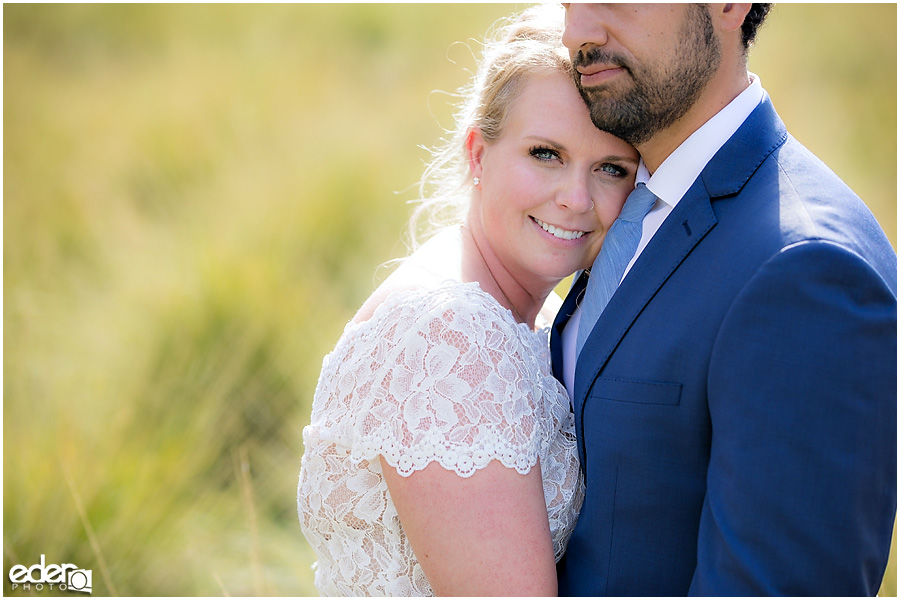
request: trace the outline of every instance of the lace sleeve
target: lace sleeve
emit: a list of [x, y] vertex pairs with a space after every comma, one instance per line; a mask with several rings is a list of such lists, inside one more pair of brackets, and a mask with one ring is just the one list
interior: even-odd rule
[[524, 361], [521, 332], [501, 307], [480, 293], [462, 295], [453, 288], [425, 293], [386, 309], [379, 323], [353, 342], [354, 346], [340, 376], [341, 395], [349, 399], [349, 445], [353, 461], [371, 460], [380, 455], [402, 475], [407, 476], [434, 461], [466, 478], [495, 459], [524, 475], [538, 460], [542, 440], [537, 403]]

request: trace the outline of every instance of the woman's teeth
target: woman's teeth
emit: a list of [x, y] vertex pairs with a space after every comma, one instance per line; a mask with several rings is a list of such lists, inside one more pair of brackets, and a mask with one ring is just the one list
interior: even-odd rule
[[544, 222], [534, 217], [531, 218], [546, 231], [558, 238], [569, 240], [577, 239], [583, 236], [587, 232], [581, 231], [574, 231], [566, 230]]

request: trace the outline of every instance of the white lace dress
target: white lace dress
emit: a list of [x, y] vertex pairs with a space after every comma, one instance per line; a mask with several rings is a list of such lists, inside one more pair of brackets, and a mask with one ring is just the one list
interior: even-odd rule
[[510, 313], [475, 283], [448, 282], [433, 290], [392, 293], [367, 322], [349, 323], [332, 353], [325, 357], [314, 398], [310, 425], [303, 429], [304, 450], [298, 492], [298, 508], [302, 530], [317, 555], [314, 582], [322, 595], [367, 596], [421, 596], [434, 594], [405, 536], [383, 476], [379, 455], [405, 477], [435, 461], [464, 478], [495, 460], [525, 475], [539, 460], [555, 553], [559, 560], [573, 529], [583, 497], [572, 418], [566, 393], [550, 371], [548, 328], [535, 332], [515, 321]]

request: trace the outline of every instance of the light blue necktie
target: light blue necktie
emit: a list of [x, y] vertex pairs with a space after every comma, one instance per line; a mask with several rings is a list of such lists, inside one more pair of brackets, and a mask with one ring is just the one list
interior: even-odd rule
[[642, 221], [658, 198], [643, 183], [639, 183], [629, 195], [620, 214], [608, 231], [599, 254], [593, 264], [587, 284], [585, 296], [582, 305], [582, 313], [576, 337], [577, 354], [580, 354], [586, 340], [619, 284], [628, 264], [636, 252], [642, 233]]

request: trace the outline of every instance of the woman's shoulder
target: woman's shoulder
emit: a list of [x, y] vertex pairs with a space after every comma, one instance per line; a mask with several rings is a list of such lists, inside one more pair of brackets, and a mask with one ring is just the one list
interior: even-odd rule
[[509, 312], [475, 282], [464, 281], [461, 270], [459, 228], [448, 228], [430, 239], [407, 258], [401, 260], [398, 267], [370, 296], [352, 319], [353, 323], [358, 324], [369, 321], [378, 315], [409, 309], [424, 315], [455, 308], [461, 311], [488, 314], [495, 318], [503, 318]]
[[376, 329], [391, 327], [405, 320], [404, 330], [427, 328], [433, 325], [435, 321], [442, 321], [445, 327], [487, 327], [512, 332], [518, 325], [509, 311], [482, 289], [477, 282], [464, 282], [454, 279], [445, 279], [426, 282], [419, 280], [400, 285], [382, 285], [373, 293], [353, 319], [352, 326], [370, 325]]

